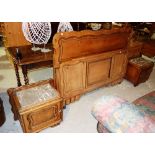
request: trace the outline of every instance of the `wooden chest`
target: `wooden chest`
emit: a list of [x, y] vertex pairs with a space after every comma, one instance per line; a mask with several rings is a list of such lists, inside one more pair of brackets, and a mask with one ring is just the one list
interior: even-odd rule
[[10, 98], [10, 102], [12, 106], [12, 110], [14, 114], [14, 118], [15, 120], [19, 119], [21, 125], [24, 132], [37, 132], [50, 126], [53, 126], [60, 123], [62, 120], [63, 109], [61, 99], [59, 94], [52, 85], [51, 81], [46, 80], [40, 82], [29, 85], [22, 86], [17, 88], [12, 88], [8, 90], [8, 93]]
[[126, 77], [126, 79], [133, 83], [134, 85], [135, 86], [136, 86], [141, 83], [146, 82], [144, 81], [148, 80], [149, 77], [152, 71], [154, 64], [153, 62], [146, 60], [141, 57], [138, 58], [130, 59], [127, 66]]

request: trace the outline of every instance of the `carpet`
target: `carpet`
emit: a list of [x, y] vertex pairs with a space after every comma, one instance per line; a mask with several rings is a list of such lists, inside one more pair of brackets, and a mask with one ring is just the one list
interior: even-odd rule
[[[130, 101], [131, 102], [136, 99], [153, 90], [155, 90], [155, 80], [152, 76], [154, 76], [155, 78], [155, 69], [154, 69], [152, 74], [150, 79], [145, 83], [139, 85], [139, 86], [135, 87], [130, 83], [128, 81], [124, 80], [121, 84], [113, 86], [100, 88], [91, 92], [84, 94], [80, 99], [80, 100], [73, 103], [69, 105], [68, 104], [65, 110], [64, 108], [63, 121], [60, 125], [51, 128], [51, 127], [40, 132], [43, 133], [93, 133], [97, 132], [96, 130], [96, 126], [97, 122], [93, 117], [91, 114], [91, 110], [92, 106], [96, 99], [100, 98], [103, 95], [117, 95], [126, 99]], [[22, 132], [22, 130], [19, 121], [14, 121], [13, 119], [13, 115], [11, 111], [11, 107], [9, 103], [9, 99], [7, 94], [5, 91], [4, 93], [0, 93], [0, 97], [2, 98], [6, 116], [6, 121], [2, 127], [0, 127], [0, 132], [3, 133], [17, 133]]]
[[[104, 87], [95, 90], [85, 94], [81, 96], [81, 98], [77, 101], [69, 105], [67, 105], [63, 112], [63, 121], [58, 126], [52, 127], [46, 129], [41, 131], [40, 133], [95, 133], [97, 132], [96, 127], [97, 122], [91, 114], [91, 110], [92, 106], [96, 99], [97, 99], [104, 95], [116, 95], [122, 97], [130, 102], [131, 102], [140, 97], [150, 92], [155, 89], [155, 66], [147, 82], [140, 84], [136, 87], [134, 87], [131, 83], [124, 79], [122, 83], [114, 86]], [[23, 132], [21, 127], [19, 121], [14, 121], [13, 119], [13, 115], [6, 90], [11, 87], [16, 87], [16, 79], [15, 74], [13, 68], [5, 57], [5, 52], [0, 49], [0, 66], [3, 64], [6, 68], [0, 67], [0, 96], [3, 101], [4, 108], [6, 116], [6, 121], [0, 128], [0, 133], [21, 133]], [[30, 82], [38, 82], [36, 81], [47, 79], [52, 77], [52, 69], [50, 68], [45, 68], [47, 69], [42, 69], [33, 71], [28, 74], [29, 78], [30, 78]]]

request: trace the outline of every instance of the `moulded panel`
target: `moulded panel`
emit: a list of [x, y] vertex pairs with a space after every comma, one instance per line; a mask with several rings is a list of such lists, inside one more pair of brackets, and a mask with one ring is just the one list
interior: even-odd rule
[[85, 88], [85, 77], [86, 71], [85, 71], [86, 69], [85, 64], [86, 63], [78, 61], [80, 62], [73, 62], [66, 64], [62, 67], [63, 85], [64, 86], [63, 93], [66, 95], [70, 95], [68, 94], [79, 92]]
[[126, 66], [127, 64], [127, 60], [126, 53], [121, 53], [120, 51], [120, 53], [113, 56], [112, 60], [112, 64], [110, 76], [114, 78], [117, 77], [115, 78], [123, 76], [125, 73]]
[[107, 59], [92, 61], [93, 62], [88, 62], [88, 65], [87, 70], [88, 68], [87, 74], [88, 72], [87, 78], [88, 76], [87, 85], [97, 84], [95, 83], [103, 82], [103, 81], [108, 79], [109, 78], [109, 74], [111, 63], [111, 58], [107, 58]]
[[42, 109], [35, 110], [26, 114], [23, 115], [24, 123], [26, 132], [33, 132], [40, 131], [40, 130], [49, 126], [52, 126], [56, 122], [60, 122], [61, 120], [60, 110], [61, 108], [60, 103], [56, 103], [55, 105], [50, 105], [46, 107], [40, 108]]

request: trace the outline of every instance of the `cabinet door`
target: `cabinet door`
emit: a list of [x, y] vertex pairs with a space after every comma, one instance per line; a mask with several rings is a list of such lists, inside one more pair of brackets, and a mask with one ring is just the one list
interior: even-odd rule
[[81, 93], [81, 91], [83, 91], [85, 87], [85, 81], [86, 71], [86, 67], [85, 62], [77, 61], [71, 61], [73, 62], [68, 62], [65, 64], [63, 64], [61, 72], [62, 78], [61, 76], [62, 81], [61, 85], [63, 89], [63, 93], [65, 96], [76, 95]]
[[107, 58], [101, 59], [98, 60], [95, 60], [88, 62], [87, 67], [87, 84], [88, 86], [97, 84], [102, 83], [109, 79], [110, 74], [109, 70], [110, 72], [111, 61], [111, 57]]
[[125, 74], [127, 62], [127, 55], [128, 54], [124, 53], [121, 52], [113, 56], [112, 60], [112, 64], [111, 69], [110, 77], [113, 78], [123, 77]]
[[54, 103], [50, 105], [44, 107], [44, 106], [35, 110], [30, 110], [26, 113], [21, 115], [21, 124], [23, 127], [24, 132], [37, 132], [41, 130], [50, 126], [52, 126], [58, 123], [62, 120], [62, 111], [61, 107], [62, 107], [60, 102], [56, 103]]

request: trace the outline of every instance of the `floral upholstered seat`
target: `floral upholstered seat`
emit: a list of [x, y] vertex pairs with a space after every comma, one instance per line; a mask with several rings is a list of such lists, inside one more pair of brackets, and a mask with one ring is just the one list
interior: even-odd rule
[[[106, 128], [108, 130], [106, 131], [117, 133], [117, 132], [128, 133], [132, 133], [132, 132], [136, 133], [155, 132], [155, 118], [154, 120], [155, 113], [155, 109], [152, 109], [151, 113], [149, 113], [148, 108], [144, 108], [144, 106], [139, 106], [129, 102], [128, 101], [116, 96], [103, 96], [95, 102], [93, 107], [92, 110], [92, 114], [98, 121], [99, 122], [98, 126], [100, 129], [103, 125], [104, 132]], [[155, 96], [153, 96], [153, 103], [151, 104], [155, 104]]]

